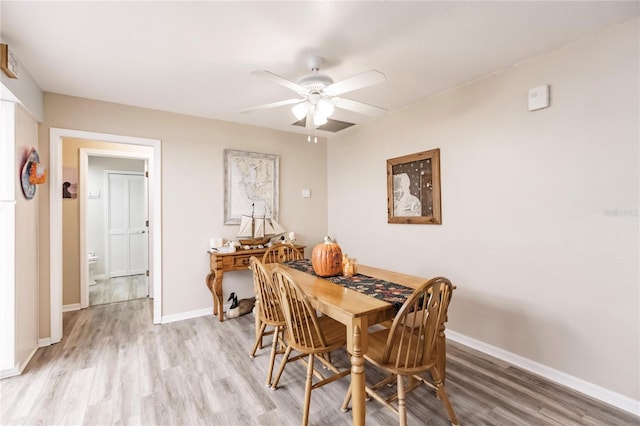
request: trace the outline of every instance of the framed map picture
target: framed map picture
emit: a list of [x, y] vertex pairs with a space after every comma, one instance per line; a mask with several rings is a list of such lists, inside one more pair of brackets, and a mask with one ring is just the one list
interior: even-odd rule
[[224, 154], [224, 224], [240, 224], [241, 216], [271, 217], [279, 221], [279, 156], [276, 155], [225, 149]]

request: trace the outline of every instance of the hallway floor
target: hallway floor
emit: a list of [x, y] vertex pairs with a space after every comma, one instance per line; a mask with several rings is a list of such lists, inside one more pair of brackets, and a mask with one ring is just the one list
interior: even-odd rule
[[143, 274], [138, 275], [118, 277], [98, 281], [95, 285], [89, 285], [89, 305], [92, 306], [137, 299], [147, 297], [148, 293], [148, 277]]

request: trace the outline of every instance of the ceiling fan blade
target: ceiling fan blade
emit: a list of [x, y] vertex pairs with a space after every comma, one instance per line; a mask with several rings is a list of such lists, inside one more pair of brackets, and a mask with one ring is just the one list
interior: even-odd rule
[[304, 101], [304, 99], [289, 99], [281, 101], [257, 106], [245, 109], [239, 111], [239, 113], [248, 113], [265, 110], [279, 107], [298, 103]]
[[386, 78], [385, 74], [376, 70], [370, 70], [327, 86], [322, 92], [328, 95], [338, 95], [366, 87], [384, 82]]
[[360, 102], [338, 97], [332, 97], [331, 102], [334, 106], [339, 108], [348, 110], [353, 111], [360, 114], [377, 117], [386, 114], [387, 110], [386, 109], [374, 106]]
[[252, 71], [251, 73], [257, 76], [263, 77], [268, 79], [278, 84], [296, 92], [301, 96], [306, 96], [308, 91], [304, 88], [298, 84], [292, 81], [268, 71]]

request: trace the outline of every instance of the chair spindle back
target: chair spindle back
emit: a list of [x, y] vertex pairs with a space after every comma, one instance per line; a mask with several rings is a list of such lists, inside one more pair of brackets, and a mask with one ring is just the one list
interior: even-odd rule
[[291, 275], [279, 267], [275, 267], [272, 276], [272, 282], [279, 290], [281, 302], [286, 324], [287, 340], [292, 347], [297, 350], [302, 350], [308, 353], [320, 353], [326, 351], [328, 346], [321, 330], [318, 325], [315, 311], [311, 306], [305, 294], [291, 276]]
[[281, 263], [292, 260], [298, 260], [303, 258], [303, 255], [298, 251], [294, 245], [286, 243], [276, 244], [271, 247], [264, 253], [262, 261], [264, 264], [271, 263]]
[[438, 333], [443, 330], [447, 317], [447, 311], [451, 298], [453, 286], [449, 280], [443, 277], [436, 277], [426, 282], [416, 289], [403, 305], [393, 321], [387, 340], [384, 354], [382, 360], [384, 364], [393, 363], [396, 368], [410, 374], [420, 371], [427, 365], [433, 362], [437, 354], [435, 349]]
[[269, 324], [280, 323], [284, 321], [284, 316], [281, 308], [279, 292], [273, 284], [270, 277], [265, 268], [263, 263], [254, 256], [250, 257], [250, 266], [253, 273], [254, 286], [259, 308], [259, 314], [261, 321], [265, 322]]

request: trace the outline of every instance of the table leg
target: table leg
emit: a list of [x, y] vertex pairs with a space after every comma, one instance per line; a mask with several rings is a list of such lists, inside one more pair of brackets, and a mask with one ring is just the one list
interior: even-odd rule
[[218, 311], [218, 306], [217, 297], [214, 290], [214, 284], [215, 274], [213, 273], [209, 273], [206, 278], [205, 281], [207, 287], [211, 293], [212, 294], [213, 310], [213, 315], [216, 316]]
[[207, 275], [206, 282], [208, 287], [212, 294], [213, 300], [213, 316], [218, 315], [219, 322], [223, 322], [224, 318], [223, 306], [222, 297], [222, 280], [223, 272], [220, 268], [216, 270], [211, 270], [211, 273]]
[[[347, 330], [351, 338], [348, 344], [351, 354], [351, 378], [352, 400], [352, 417], [353, 425], [361, 426], [365, 425], [366, 414], [365, 401], [366, 397], [365, 384], [365, 374], [364, 359], [363, 355], [366, 350], [366, 337], [367, 335], [366, 318], [364, 324], [360, 323], [354, 325]], [[365, 330], [365, 334], [361, 333], [361, 330]]]
[[215, 293], [217, 297], [218, 301], [218, 318], [221, 323], [224, 319], [223, 304], [223, 297], [222, 286], [223, 270], [216, 270], [216, 276], [214, 280], [214, 285]]

